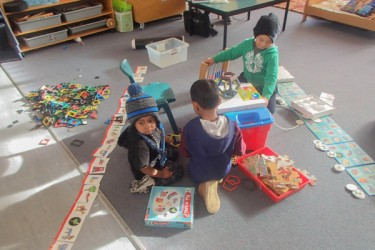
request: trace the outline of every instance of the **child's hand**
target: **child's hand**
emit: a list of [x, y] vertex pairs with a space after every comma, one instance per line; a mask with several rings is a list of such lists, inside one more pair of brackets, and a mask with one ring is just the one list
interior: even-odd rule
[[168, 167], [166, 167], [161, 170], [159, 170], [161, 177], [162, 178], [168, 178], [172, 176], [172, 172], [170, 171]]
[[266, 103], [266, 106], [268, 106], [269, 99], [265, 97], [262, 97]]
[[172, 143], [172, 139], [170, 135], [166, 135], [168, 136], [165, 136], [165, 142], [171, 145]]
[[207, 64], [209, 66], [213, 65], [215, 63], [213, 58], [209, 58], [203, 61], [203, 62]]
[[240, 156], [234, 155], [232, 157], [232, 166], [237, 166], [237, 160], [239, 157]]

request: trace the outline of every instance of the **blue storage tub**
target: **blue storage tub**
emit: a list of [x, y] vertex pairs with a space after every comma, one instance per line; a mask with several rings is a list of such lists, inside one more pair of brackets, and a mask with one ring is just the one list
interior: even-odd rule
[[223, 114], [232, 120], [236, 121], [242, 132], [243, 137], [247, 147], [247, 151], [253, 151], [265, 147], [268, 133], [274, 120], [272, 115], [267, 108], [258, 108], [254, 109], [245, 110], [230, 112]]

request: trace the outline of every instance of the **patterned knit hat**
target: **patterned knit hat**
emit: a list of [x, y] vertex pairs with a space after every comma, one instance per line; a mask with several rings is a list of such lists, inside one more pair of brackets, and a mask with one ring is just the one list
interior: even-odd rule
[[280, 31], [280, 25], [278, 17], [274, 14], [273, 13], [269, 13], [269, 15], [265, 15], [261, 16], [253, 30], [255, 38], [260, 35], [265, 35], [269, 36], [272, 39], [273, 43], [276, 39]]
[[154, 116], [158, 121], [158, 108], [156, 103], [153, 97], [147, 94], [142, 92], [142, 87], [137, 83], [133, 83], [128, 87], [128, 91], [130, 98], [126, 102], [126, 106], [127, 120], [132, 124], [141, 117], [149, 115]]

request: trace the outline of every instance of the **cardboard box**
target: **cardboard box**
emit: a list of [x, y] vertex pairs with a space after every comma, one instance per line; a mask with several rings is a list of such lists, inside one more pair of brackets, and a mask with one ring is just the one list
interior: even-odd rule
[[329, 115], [334, 114], [335, 110], [335, 108], [326, 102], [322, 100], [316, 96], [312, 95], [309, 95], [304, 97], [292, 100], [291, 103], [291, 107], [295, 109], [300, 112], [303, 116], [305, 118], [312, 119], [316, 119], [320, 117]]
[[194, 193], [195, 189], [192, 187], [175, 187], [157, 186], [153, 186], [151, 192], [145, 217], [145, 225], [152, 227], [161, 227], [184, 228], [193, 228], [194, 212]]
[[122, 12], [124, 13], [116, 12], [115, 13], [116, 27], [117, 31], [122, 32], [128, 32], [133, 30], [133, 25], [132, 12], [130, 11], [126, 12]]

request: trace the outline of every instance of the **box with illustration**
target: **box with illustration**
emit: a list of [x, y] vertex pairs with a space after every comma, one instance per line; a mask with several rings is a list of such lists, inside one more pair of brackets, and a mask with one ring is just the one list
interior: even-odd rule
[[151, 192], [145, 217], [145, 225], [152, 227], [161, 227], [184, 228], [192, 228], [194, 219], [194, 187], [175, 187], [157, 186], [153, 186]]

